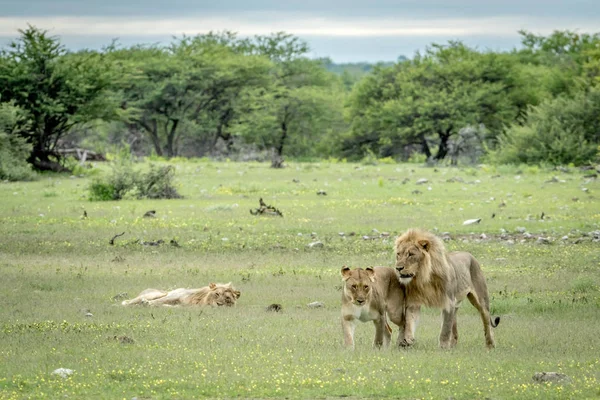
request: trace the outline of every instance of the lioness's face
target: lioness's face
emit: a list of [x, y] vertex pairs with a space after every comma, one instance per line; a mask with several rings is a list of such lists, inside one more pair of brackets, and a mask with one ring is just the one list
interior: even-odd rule
[[360, 306], [366, 304], [371, 293], [375, 275], [372, 268], [368, 268], [365, 270], [359, 268], [352, 270], [345, 266], [341, 271], [342, 277], [345, 283], [344, 291], [350, 298], [353, 304]]
[[217, 286], [208, 293], [207, 300], [208, 304], [213, 305], [222, 306], [226, 306], [230, 307], [235, 305], [236, 302], [240, 295], [240, 292], [235, 290], [231, 286], [225, 287], [219, 287]]
[[396, 259], [396, 271], [398, 278], [401, 283], [408, 284], [418, 273], [420, 267], [426, 260], [429, 243], [428, 241], [424, 240], [417, 242], [405, 242], [397, 240], [395, 245]]

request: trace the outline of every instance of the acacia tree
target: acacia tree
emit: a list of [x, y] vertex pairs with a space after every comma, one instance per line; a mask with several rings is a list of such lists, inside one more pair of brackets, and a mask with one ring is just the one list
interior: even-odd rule
[[284, 154], [296, 155], [314, 153], [317, 144], [334, 130], [339, 130], [343, 124], [343, 87], [339, 79], [325, 69], [322, 61], [309, 59], [304, 55], [309, 51], [306, 43], [295, 37], [284, 33], [277, 33], [269, 36], [258, 36], [250, 41], [246, 41], [244, 51], [248, 53], [267, 56], [274, 63], [271, 73], [271, 81], [269, 86], [245, 92], [244, 103], [247, 112], [243, 114], [236, 129], [246, 141], [257, 144], [261, 149], [271, 149], [273, 153], [272, 167], [281, 167]]
[[[447, 46], [433, 46], [423, 55], [418, 54], [413, 60], [399, 63], [389, 68], [377, 68], [372, 75], [359, 82], [353, 91], [350, 101], [350, 113], [352, 120], [352, 134], [345, 142], [346, 151], [357, 152], [367, 149], [383, 156], [397, 155], [402, 147], [416, 144], [429, 159], [442, 160], [447, 156], [449, 140], [466, 126], [485, 125], [488, 131], [497, 132], [506, 121], [512, 121], [516, 114], [516, 109], [507, 96], [505, 65], [499, 65], [494, 58], [481, 55], [459, 43], [452, 42]], [[438, 146], [434, 155], [431, 149], [432, 145]]]
[[[136, 47], [113, 52], [113, 57], [128, 66], [132, 77], [123, 89], [126, 105], [133, 112], [130, 122], [140, 126], [150, 137], [157, 155], [171, 157], [178, 155], [180, 143], [184, 136], [193, 134], [214, 135], [213, 128], [217, 125], [217, 135], [224, 136], [222, 127], [228, 124], [230, 116], [227, 112], [220, 113], [242, 87], [253, 84], [253, 80], [265, 75], [269, 67], [269, 61], [260, 57], [238, 55], [226, 46], [216, 41], [208, 41], [197, 38], [184, 37], [177, 40], [168, 47]], [[190, 127], [196, 131], [190, 133]], [[189, 128], [181, 129], [184, 125]]]
[[63, 171], [67, 169], [60, 164], [60, 157], [56, 150], [59, 140], [73, 127], [79, 124], [84, 124], [99, 118], [107, 119], [116, 117], [116, 99], [110, 95], [110, 90], [116, 79], [116, 73], [103, 53], [91, 52], [68, 53], [56, 37], [49, 36], [46, 31], [30, 26], [26, 30], [20, 30], [21, 37], [9, 43], [8, 47], [1, 52], [0, 61], [0, 98], [2, 102], [10, 101], [27, 113], [28, 129], [18, 131], [33, 147], [28, 160], [36, 169], [43, 170]]

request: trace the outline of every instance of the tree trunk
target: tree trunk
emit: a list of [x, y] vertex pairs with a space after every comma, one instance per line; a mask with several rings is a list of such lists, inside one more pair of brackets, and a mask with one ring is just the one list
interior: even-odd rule
[[[166, 147], [168, 159], [177, 155], [177, 150], [174, 144], [175, 144], [175, 136], [179, 121], [178, 119], [173, 119], [172, 122], [171, 128], [168, 134], [167, 139], [167, 149]], [[165, 129], [166, 129], [168, 125], [168, 121], [166, 125], [165, 124]]]
[[288, 133], [288, 128], [286, 119], [287, 115], [283, 120], [281, 124], [281, 135], [279, 143], [276, 147], [274, 156], [272, 161], [271, 168], [283, 168], [283, 161], [284, 161], [282, 156], [285, 143]]
[[156, 155], [162, 157], [163, 153], [158, 134], [157, 124], [156, 120], [152, 120], [152, 124], [151, 126], [140, 120], [135, 121], [140, 124], [144, 130], [148, 133], [153, 144]]
[[430, 159], [432, 155], [431, 151], [427, 142], [427, 141], [424, 134], [421, 138], [422, 140], [421, 145], [422, 143], [422, 149], [424, 154], [426, 155], [427, 159]]
[[70, 170], [62, 165], [58, 162], [50, 159], [52, 153], [46, 150], [39, 148], [35, 148], [32, 152], [30, 156], [27, 161], [32, 164], [35, 169], [40, 171], [63, 172], [71, 172]]
[[448, 153], [449, 148], [448, 147], [448, 141], [451, 135], [452, 127], [451, 125], [445, 132], [442, 132], [438, 133], [440, 138], [440, 142], [437, 154], [434, 158], [437, 161], [444, 159]]

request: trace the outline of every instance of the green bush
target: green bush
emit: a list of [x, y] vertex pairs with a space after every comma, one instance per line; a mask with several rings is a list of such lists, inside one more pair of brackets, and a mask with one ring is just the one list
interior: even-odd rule
[[27, 180], [31, 180], [35, 178], [35, 174], [26, 160], [30, 155], [33, 147], [25, 141], [16, 131], [17, 122], [23, 117], [22, 111], [18, 108], [9, 103], [2, 103], [0, 106], [0, 180], [18, 181]]
[[598, 109], [600, 109], [600, 91], [596, 90], [588, 93], [582, 93], [572, 98], [561, 97], [547, 101], [536, 107], [530, 108], [525, 123], [521, 125], [513, 124], [499, 140], [499, 145], [496, 151], [490, 153], [489, 158], [491, 162], [517, 164], [523, 163], [528, 164], [548, 163], [554, 165], [562, 165], [571, 164], [578, 165], [585, 164], [596, 159], [598, 145], [600, 141], [600, 118], [598, 118]]
[[141, 175], [141, 179], [137, 182], [139, 197], [153, 199], [168, 199], [181, 198], [173, 184], [175, 173], [175, 168], [170, 165], [158, 167], [151, 164], [150, 169], [147, 173]]
[[90, 184], [89, 191], [89, 199], [92, 201], [102, 201], [119, 200], [114, 198], [115, 194], [115, 190], [113, 186], [109, 183], [105, 182], [98, 178], [97, 178]]
[[139, 199], [168, 199], [181, 198], [174, 185], [175, 169], [172, 165], [162, 166], [158, 166], [151, 164], [148, 172], [143, 173], [135, 168], [130, 156], [126, 150], [117, 155], [111, 163], [111, 173], [105, 176], [94, 179], [89, 187], [89, 199], [92, 201], [98, 201], [121, 200], [126, 196], [130, 196]]

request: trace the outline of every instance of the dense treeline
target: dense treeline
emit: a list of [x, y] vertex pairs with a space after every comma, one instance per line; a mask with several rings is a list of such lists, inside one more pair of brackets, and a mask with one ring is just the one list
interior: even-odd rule
[[[424, 53], [418, 53], [411, 59], [400, 57], [396, 63], [335, 65], [328, 59], [309, 59], [307, 43], [284, 33], [243, 39], [230, 32], [177, 38], [167, 46], [134, 46], [126, 49], [113, 43], [101, 51], [69, 52], [49, 33], [31, 26], [21, 32], [21, 36], [0, 52], [0, 178], [22, 179], [30, 175], [24, 160], [39, 170], [65, 170], [59, 150], [66, 147], [82, 147], [103, 152], [111, 145], [127, 144], [136, 154], [164, 156], [224, 156], [242, 159], [269, 157], [279, 167], [284, 157], [305, 158], [338, 158], [391, 157], [401, 161], [411, 157], [439, 162], [477, 161], [482, 157], [495, 163], [585, 163], [597, 161], [600, 137], [600, 35], [558, 31], [547, 37], [522, 32], [522, 47], [509, 52], [478, 51], [456, 41], [443, 45], [432, 44]], [[17, 172], [7, 173], [7, 164], [16, 165]]]

